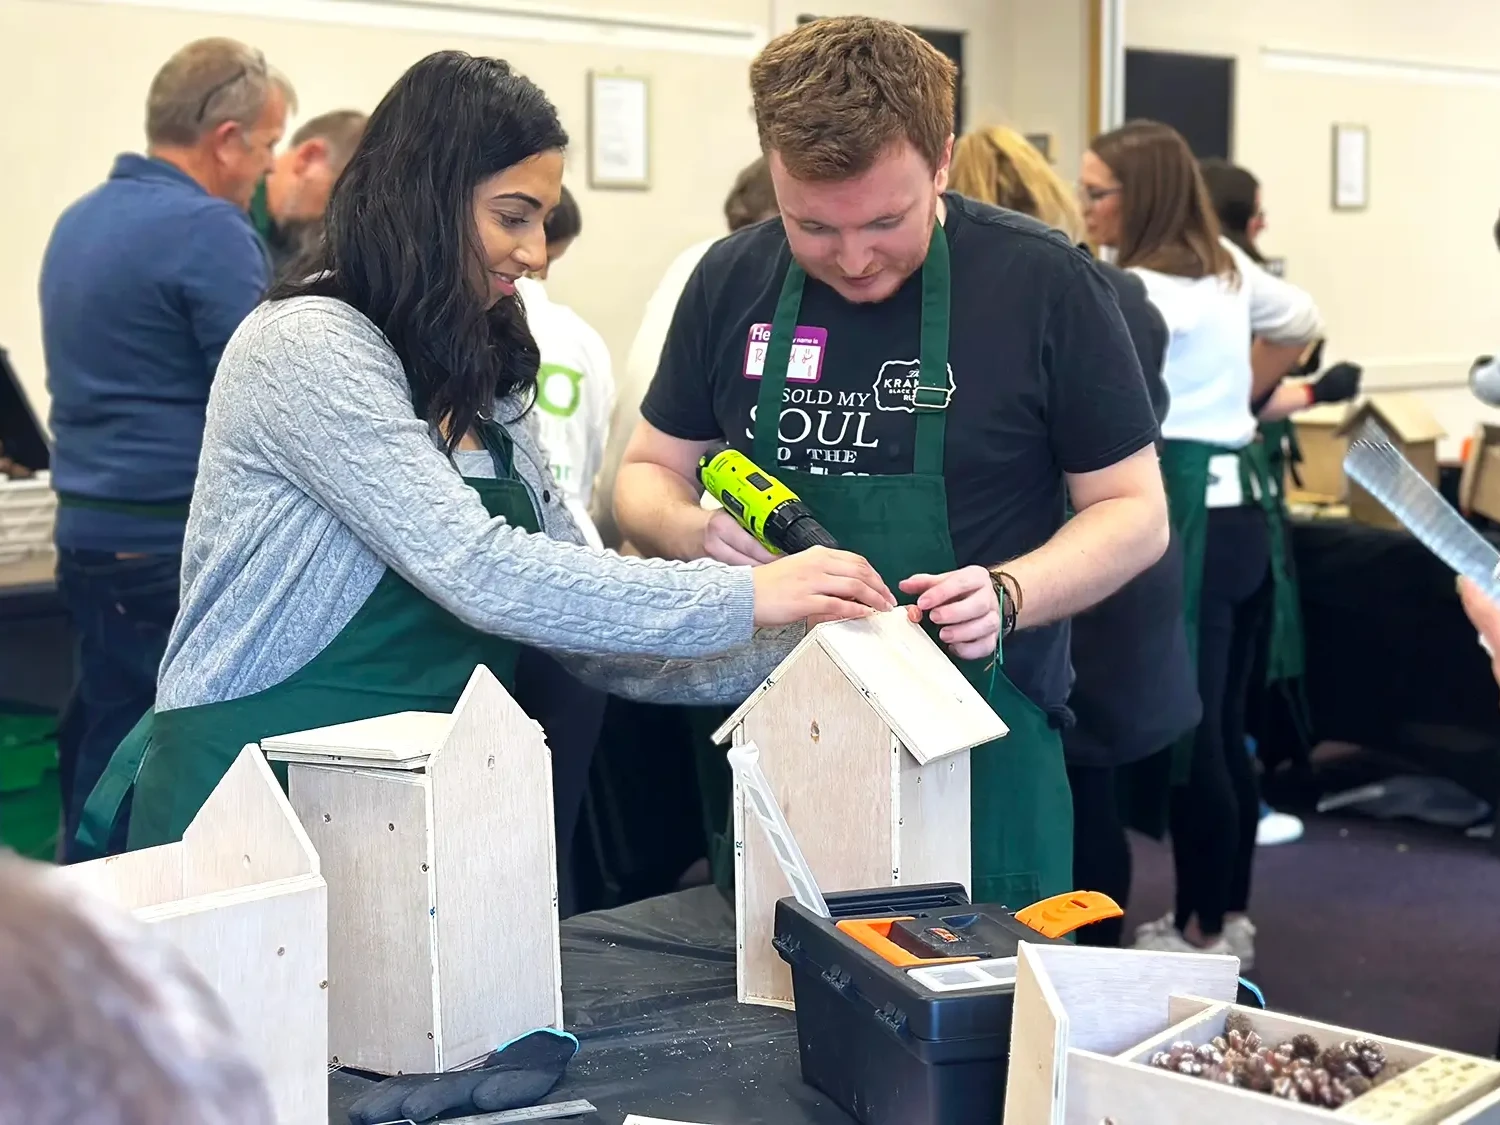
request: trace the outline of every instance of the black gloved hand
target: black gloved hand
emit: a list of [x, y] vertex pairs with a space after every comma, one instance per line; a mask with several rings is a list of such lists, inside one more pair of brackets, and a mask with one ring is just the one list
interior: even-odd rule
[[1362, 376], [1362, 369], [1359, 365], [1349, 362], [1341, 362], [1331, 367], [1315, 380], [1311, 387], [1313, 403], [1334, 403], [1347, 401], [1355, 397], [1359, 392]]
[[578, 1047], [577, 1039], [567, 1033], [542, 1028], [515, 1039], [491, 1054], [477, 1068], [434, 1074], [402, 1075], [383, 1081], [358, 1099], [349, 1109], [350, 1125], [372, 1125], [406, 1119], [421, 1123], [453, 1110], [483, 1113], [534, 1105], [557, 1085]]

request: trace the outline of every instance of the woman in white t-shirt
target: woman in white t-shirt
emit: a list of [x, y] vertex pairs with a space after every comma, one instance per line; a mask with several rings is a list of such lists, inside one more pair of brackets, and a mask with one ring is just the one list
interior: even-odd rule
[[1157, 122], [1134, 122], [1096, 139], [1083, 159], [1079, 188], [1092, 241], [1115, 250], [1117, 264], [1139, 275], [1171, 332], [1164, 372], [1172, 401], [1164, 423], [1162, 460], [1175, 532], [1182, 539], [1186, 566], [1184, 605], [1190, 636], [1195, 638], [1203, 723], [1175, 753], [1167, 810], [1177, 875], [1177, 899], [1171, 926], [1143, 926], [1136, 945], [1150, 948], [1230, 953], [1252, 961], [1252, 926], [1244, 913], [1227, 914], [1231, 899], [1247, 898], [1259, 808], [1257, 780], [1244, 746], [1244, 715], [1257, 622], [1269, 611], [1272, 596], [1270, 483], [1268, 466], [1251, 403], [1258, 396], [1251, 364], [1251, 337], [1298, 352], [1320, 334], [1320, 317], [1308, 294], [1276, 280], [1223, 241], [1196, 159], [1179, 133]]

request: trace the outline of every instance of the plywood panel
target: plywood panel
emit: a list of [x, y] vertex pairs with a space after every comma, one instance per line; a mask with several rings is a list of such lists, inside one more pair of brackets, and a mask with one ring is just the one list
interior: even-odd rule
[[1106, 1119], [1116, 1125], [1307, 1125], [1320, 1121], [1324, 1125], [1336, 1120], [1328, 1111], [1245, 1090], [1228, 1087], [1075, 1049], [1068, 1052], [1066, 1067], [1066, 1111], [1062, 1119], [1064, 1125], [1098, 1125]]
[[1068, 1050], [1069, 1022], [1067, 1013], [1040, 964], [1036, 946], [1025, 942], [1019, 948], [1004, 1120], [1025, 1125], [1050, 1125], [1061, 1117]]
[[541, 727], [528, 717], [487, 669], [478, 667], [456, 709], [450, 737], [429, 763], [433, 822], [438, 984], [440, 1000], [438, 1069], [451, 1069], [483, 1055], [507, 1040], [534, 1028], [563, 1026], [551, 764]]
[[291, 799], [319, 855], [328, 887], [329, 1053], [339, 1063], [384, 1074], [433, 1070], [435, 1047], [434, 931], [428, 779], [425, 775], [298, 766], [290, 774]]
[[[892, 825], [894, 780], [889, 730], [825, 652], [811, 645], [793, 669], [770, 687], [743, 722], [744, 738], [760, 747], [762, 767], [815, 879], [824, 892], [892, 885], [893, 873]], [[741, 1001], [792, 1003], [790, 972], [772, 947], [775, 901], [791, 893], [771, 849], [754, 820], [737, 813], [736, 899], [743, 926], [738, 975]]]
[[899, 771], [896, 870], [896, 882], [909, 885], [936, 882], [957, 882], [971, 890], [970, 779], [970, 752], [963, 751], [922, 766], [907, 752], [899, 739], [892, 735], [893, 766]]
[[364, 762], [386, 768], [403, 768], [423, 760], [441, 745], [452, 727], [453, 719], [450, 714], [429, 712], [401, 712], [261, 740], [261, 747], [272, 760], [304, 761], [334, 759], [354, 766]]
[[225, 1003], [250, 1054], [264, 1071], [275, 1103], [279, 1125], [325, 1125], [328, 1120], [328, 1087], [325, 1060], [327, 1036], [327, 890], [321, 878], [314, 875], [210, 896], [139, 915], [184, 952]]
[[152, 906], [182, 898], [182, 843], [177, 842], [86, 862], [66, 865], [56, 869], [60, 877], [127, 910]]
[[248, 745], [243, 749], [185, 830], [182, 842], [182, 892], [184, 897], [255, 885], [292, 876], [318, 873], [317, 857], [290, 804], [257, 745]]
[[1159, 1032], [1168, 1021], [1167, 998], [1175, 994], [1232, 1002], [1238, 990], [1238, 961], [1234, 957], [1061, 945], [1047, 946], [1026, 944], [1022, 946], [1033, 950], [1069, 1016], [1071, 1047], [1115, 1055]]

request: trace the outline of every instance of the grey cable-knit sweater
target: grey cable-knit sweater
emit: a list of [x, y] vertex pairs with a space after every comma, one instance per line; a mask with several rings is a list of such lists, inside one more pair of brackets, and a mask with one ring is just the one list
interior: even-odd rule
[[460, 453], [450, 462], [433, 428], [415, 416], [401, 362], [374, 324], [337, 299], [307, 297], [263, 305], [241, 324], [223, 354], [207, 408], [203, 450], [184, 543], [181, 606], [159, 674], [158, 711], [239, 698], [277, 684], [314, 658], [350, 620], [389, 566], [440, 606], [478, 629], [548, 650], [584, 681], [627, 697], [668, 702], [739, 702], [791, 648], [801, 627], [753, 634], [752, 572], [707, 560], [689, 563], [627, 558], [586, 548], [539, 451], [535, 428], [514, 402], [497, 403], [496, 415], [515, 442], [515, 465], [540, 513], [545, 534], [533, 535], [492, 517], [460, 476], [493, 476], [487, 453]]

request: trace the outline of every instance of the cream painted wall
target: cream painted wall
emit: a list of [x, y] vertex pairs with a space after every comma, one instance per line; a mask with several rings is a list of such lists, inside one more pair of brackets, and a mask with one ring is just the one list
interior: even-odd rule
[[[548, 6], [500, 0], [450, 0], [436, 6], [450, 31], [423, 31], [286, 17], [293, 11], [349, 11], [378, 20], [388, 7], [372, 0], [270, 0], [252, 16], [240, 1], [158, 0], [156, 6], [59, 0], [0, 0], [0, 142], [26, 173], [0, 179], [0, 345], [7, 347], [40, 413], [47, 411], [35, 283], [45, 242], [60, 210], [102, 180], [115, 153], [140, 148], [144, 93], [156, 68], [179, 44], [203, 35], [231, 35], [260, 47], [297, 85], [304, 118], [337, 106], [371, 107], [405, 67], [431, 50], [452, 47], [507, 57], [549, 92], [574, 139], [567, 176], [584, 212], [585, 233], [548, 282], [556, 299], [571, 304], [602, 333], [617, 363], [623, 362], [646, 298], [669, 261], [691, 242], [722, 232], [722, 198], [737, 170], [757, 154], [745, 71], [756, 42], [795, 25], [797, 15], [862, 12], [924, 26], [965, 31], [968, 122], [1002, 121], [1056, 135], [1069, 176], [1082, 143], [1087, 77], [1084, 55], [1086, 0], [871, 0], [854, 4], [756, 0], [580, 0]], [[653, 188], [647, 192], [597, 192], [586, 187], [586, 71], [614, 67], [651, 75], [653, 103]], [[709, 44], [718, 54], [700, 53], [692, 29], [704, 23], [751, 35], [745, 49]], [[556, 33], [514, 30], [496, 12], [551, 11]], [[564, 11], [619, 20], [619, 27], [576, 31], [589, 22], [555, 18]], [[585, 42], [543, 41], [580, 34]]]
[[[1316, 294], [1329, 325], [1329, 359], [1350, 358], [1364, 363], [1370, 388], [1418, 388], [1454, 437], [1445, 447], [1450, 454], [1479, 417], [1500, 417], [1475, 404], [1464, 383], [1471, 358], [1500, 347], [1500, 256], [1490, 235], [1500, 204], [1500, 146], [1492, 142], [1500, 117], [1500, 4], [1457, 0], [1318, 0], [1264, 0], [1254, 6], [1226, 0], [1127, 0], [1127, 45], [1225, 55], [1237, 58], [1235, 157], [1261, 179], [1269, 223], [1264, 249], [1288, 259], [1289, 278]], [[1331, 131], [1335, 122], [1367, 125], [1370, 131], [1370, 206], [1359, 213], [1331, 209]]]

